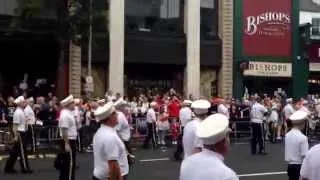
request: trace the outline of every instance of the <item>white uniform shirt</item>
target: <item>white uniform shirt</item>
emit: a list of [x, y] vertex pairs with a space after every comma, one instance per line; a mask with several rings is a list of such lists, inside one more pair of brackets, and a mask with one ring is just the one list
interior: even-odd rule
[[94, 166], [94, 170], [93, 174], [96, 178], [101, 179], [108, 179], [109, 175], [109, 172], [108, 161], [117, 160], [120, 167], [120, 171], [122, 176], [127, 175], [129, 171], [129, 168], [125, 146], [117, 134], [117, 132], [113, 128], [103, 125], [101, 125], [101, 126], [96, 133], [93, 139]]
[[129, 141], [129, 140], [131, 136], [130, 127], [126, 117], [125, 118], [125, 114], [122, 112], [118, 111], [117, 113], [118, 121], [118, 126], [117, 124], [116, 129], [121, 139], [125, 141]]
[[77, 138], [77, 125], [76, 120], [74, 116], [73, 112], [67, 109], [63, 109], [60, 114], [59, 123], [60, 131], [60, 135], [62, 138], [62, 133], [61, 129], [63, 128], [67, 128], [68, 130], [68, 138], [72, 140], [76, 140]]
[[80, 110], [78, 106], [75, 106], [75, 108], [73, 112], [73, 114], [75, 118], [77, 124], [77, 128], [80, 129], [81, 127], [81, 123], [82, 125], [81, 120], [81, 114]]
[[225, 165], [223, 161], [225, 159], [221, 155], [215, 152], [205, 149], [203, 149], [203, 151], [194, 155], [189, 157], [182, 162], [180, 170], [180, 180], [238, 180], [238, 178], [235, 172]]
[[228, 117], [229, 120], [230, 116], [228, 108], [223, 104], [220, 104], [219, 106], [218, 104], [217, 111], [217, 112], [223, 114]]
[[310, 114], [310, 112], [307, 107], [303, 106], [301, 106], [300, 110], [303, 111], [308, 112], [306, 113]]
[[179, 113], [179, 117], [181, 124], [182, 127], [185, 127], [188, 122], [191, 121], [192, 117], [192, 112], [190, 108], [188, 107], [184, 107], [180, 109]]
[[308, 151], [309, 145], [308, 146], [308, 141], [307, 137], [298, 129], [294, 128], [288, 132], [285, 137], [285, 161], [289, 164], [302, 164], [303, 159], [306, 155]]
[[198, 128], [199, 128], [201, 120], [199, 118], [195, 118], [195, 119], [189, 122], [184, 128], [183, 139], [184, 157], [186, 158], [192, 155], [194, 150], [197, 148], [202, 148], [203, 146], [201, 139], [198, 138], [196, 134]]
[[284, 110], [285, 119], [287, 119], [288, 121], [289, 118], [295, 111], [292, 105], [293, 104], [287, 104], [284, 108], [283, 112]]
[[27, 120], [27, 123], [30, 125], [34, 125], [36, 120], [34, 111], [33, 110], [30, 105], [27, 105], [24, 110], [25, 115]]
[[251, 122], [256, 123], [262, 123], [264, 118], [264, 114], [269, 111], [266, 109], [268, 108], [266, 108], [262, 105], [261, 104], [256, 102], [252, 107], [251, 112]]
[[24, 111], [21, 107], [19, 107], [14, 111], [13, 118], [13, 124], [17, 124], [18, 125], [17, 130], [20, 132], [26, 132], [28, 129], [27, 121]]
[[310, 150], [307, 154], [302, 164], [300, 174], [303, 178], [307, 178], [309, 180], [319, 180], [320, 178], [320, 155], [319, 157], [320, 151], [320, 144], [318, 145], [316, 145], [310, 149]]
[[147, 123], [155, 123], [156, 121], [156, 114], [153, 108], [149, 108], [147, 112], [146, 119]]

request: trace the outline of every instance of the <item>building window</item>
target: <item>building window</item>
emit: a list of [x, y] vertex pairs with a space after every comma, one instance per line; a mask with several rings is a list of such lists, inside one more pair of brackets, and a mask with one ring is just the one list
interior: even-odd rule
[[202, 39], [209, 39], [214, 37], [217, 36], [218, 26], [218, 7], [216, 3], [218, 3], [218, 1], [216, 0], [201, 0], [201, 23], [200, 27], [201, 35]]
[[312, 21], [312, 36], [319, 36], [320, 34], [320, 18], [313, 18]]
[[126, 30], [130, 32], [144, 32], [167, 33], [179, 33], [183, 32], [182, 26], [183, 18], [184, 13], [182, 13], [184, 8], [182, 4], [183, 0], [126, 0], [125, 5], [126, 26]]

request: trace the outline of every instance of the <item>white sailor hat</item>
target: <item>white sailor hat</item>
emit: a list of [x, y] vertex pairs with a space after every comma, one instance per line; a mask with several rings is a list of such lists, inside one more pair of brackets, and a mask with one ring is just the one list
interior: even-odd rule
[[115, 103], [114, 101], [114, 106], [117, 108], [119, 108], [123, 106], [127, 106], [128, 105], [127, 100], [126, 102], [123, 98], [119, 98]]
[[72, 103], [74, 103], [74, 99], [73, 95], [69, 95], [69, 96], [62, 100], [60, 103], [62, 106], [66, 106]]
[[29, 102], [34, 102], [34, 98], [32, 97], [31, 97], [26, 100]]
[[201, 100], [197, 100], [193, 102], [192, 101], [191, 108], [193, 108], [194, 113], [197, 114], [205, 114], [207, 113], [209, 108], [211, 107], [211, 103], [210, 102], [206, 100], [200, 99]]
[[292, 103], [293, 102], [293, 98], [289, 98], [287, 99], [286, 100], [287, 103]]
[[183, 103], [183, 105], [191, 105], [192, 103], [192, 101], [190, 100], [184, 100]]
[[302, 123], [300, 122], [305, 121], [308, 115], [308, 113], [302, 110], [297, 110], [299, 111], [294, 112], [289, 118], [293, 124], [298, 123]]
[[110, 117], [110, 115], [116, 111], [116, 110], [112, 102], [110, 102], [106, 104], [97, 108], [97, 109], [94, 113], [96, 120], [99, 121], [106, 119], [106, 118]]
[[74, 103], [76, 104], [80, 104], [81, 100], [79, 98], [75, 98], [77, 99], [74, 99]]
[[105, 103], [105, 99], [101, 99], [96, 101], [98, 102], [96, 103], [103, 104]]
[[150, 107], [154, 107], [157, 106], [157, 102], [154, 101], [150, 103]]
[[303, 102], [303, 105], [307, 105], [308, 103], [307, 99], [306, 101], [305, 99]]
[[21, 103], [25, 101], [25, 98], [22, 96], [20, 96], [14, 100], [14, 103], [17, 104]]
[[213, 145], [219, 142], [227, 137], [229, 132], [230, 132], [229, 126], [229, 122], [228, 118], [224, 115], [219, 113], [208, 116], [204, 121], [202, 121], [197, 131], [197, 135], [203, 142], [203, 144], [208, 145]]

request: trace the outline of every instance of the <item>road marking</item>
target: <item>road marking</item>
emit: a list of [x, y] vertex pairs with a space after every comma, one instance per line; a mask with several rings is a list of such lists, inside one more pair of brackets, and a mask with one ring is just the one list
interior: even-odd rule
[[[28, 159], [42, 159], [47, 158], [52, 159], [56, 158], [56, 154], [41, 154], [37, 155], [28, 155]], [[4, 160], [10, 157], [8, 156], [10, 155], [2, 155], [4, 156], [0, 156], [0, 161]]]
[[169, 158], [161, 158], [159, 159], [150, 159], [138, 160], [141, 162], [149, 162], [162, 161], [168, 161], [171, 159]]
[[274, 172], [260, 173], [246, 174], [238, 175], [238, 177], [247, 177], [262, 176], [267, 176], [276, 175], [280, 175], [287, 174], [287, 172], [283, 171], [281, 172]]

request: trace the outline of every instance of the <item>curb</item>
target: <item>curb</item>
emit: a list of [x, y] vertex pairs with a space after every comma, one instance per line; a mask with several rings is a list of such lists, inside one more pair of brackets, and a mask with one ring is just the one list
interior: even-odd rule
[[[28, 159], [43, 159], [47, 158], [48, 159], [52, 159], [56, 158], [56, 154], [40, 154], [38, 155], [28, 155]], [[8, 156], [10, 155], [3, 155], [1, 156], [0, 157], [0, 161], [4, 160], [10, 157]], [[19, 160], [19, 157], [18, 158]]]

